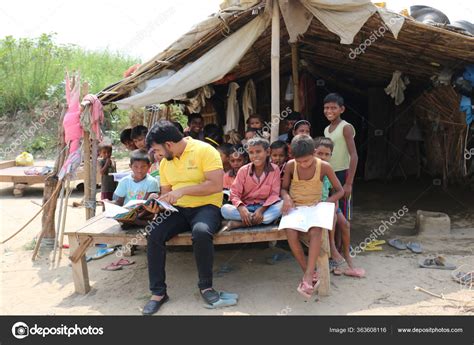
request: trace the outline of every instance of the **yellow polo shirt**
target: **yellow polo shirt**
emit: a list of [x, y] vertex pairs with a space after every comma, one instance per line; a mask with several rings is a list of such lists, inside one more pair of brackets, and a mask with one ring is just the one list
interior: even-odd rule
[[[204, 173], [219, 169], [223, 169], [221, 158], [219, 152], [210, 145], [201, 141], [192, 139], [191, 137], [187, 137], [187, 145], [180, 158], [175, 157], [171, 162], [166, 159], [162, 159], [160, 163], [160, 186], [171, 186], [172, 190], [178, 189], [203, 183], [205, 179]], [[222, 191], [217, 193], [204, 196], [195, 196], [185, 195], [178, 200], [176, 205], [183, 207], [197, 207], [209, 204], [216, 205], [218, 208], [222, 206], [223, 195]]]

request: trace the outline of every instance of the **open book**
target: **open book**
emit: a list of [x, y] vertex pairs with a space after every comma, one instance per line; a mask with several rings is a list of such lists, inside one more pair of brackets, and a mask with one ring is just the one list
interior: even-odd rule
[[300, 206], [293, 209], [286, 215], [283, 216], [279, 225], [279, 230], [289, 228], [304, 232], [306, 232], [313, 227], [317, 227], [332, 230], [334, 218], [335, 203], [321, 202], [314, 206]]
[[157, 199], [150, 199], [148, 200], [132, 200], [123, 206], [119, 206], [108, 202], [104, 202], [105, 209], [104, 216], [108, 218], [113, 218], [118, 221], [124, 223], [133, 223], [137, 217], [139, 213], [140, 213], [147, 209], [147, 206], [151, 206], [152, 203], [157, 203], [161, 209], [170, 211], [175, 212], [179, 212], [175, 207], [168, 203]]

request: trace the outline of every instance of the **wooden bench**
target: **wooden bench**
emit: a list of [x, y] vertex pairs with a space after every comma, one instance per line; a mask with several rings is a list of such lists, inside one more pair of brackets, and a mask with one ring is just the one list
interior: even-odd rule
[[[14, 187], [13, 194], [18, 197], [23, 197], [24, 189], [28, 186], [41, 183], [45, 183], [47, 175], [26, 175], [25, 173], [28, 169], [35, 168], [41, 169], [46, 165], [24, 166], [16, 166], [14, 160], [9, 161], [0, 161], [0, 182], [14, 183]], [[78, 181], [82, 181], [84, 178], [84, 171], [83, 167], [79, 167], [75, 176], [73, 180]], [[97, 175], [97, 180], [100, 184], [101, 177], [99, 172]]]
[[[136, 228], [132, 230], [123, 230], [117, 221], [109, 218], [105, 218], [102, 214], [90, 219], [82, 226], [74, 231], [66, 231], [69, 240], [73, 279], [76, 293], [85, 294], [89, 292], [90, 288], [87, 264], [85, 257], [86, 250], [90, 247], [100, 243], [114, 245], [121, 245], [126, 248], [130, 248], [133, 245], [147, 245], [146, 237]], [[223, 244], [229, 244], [263, 242], [282, 240], [286, 240], [286, 233], [277, 229], [274, 225], [268, 225], [235, 230], [219, 233], [214, 236], [214, 244], [218, 245]], [[329, 268], [329, 243], [327, 230], [323, 230], [323, 243], [321, 252], [317, 263], [319, 270], [321, 284], [319, 288], [319, 294], [325, 296], [329, 294], [330, 279]], [[175, 246], [192, 245], [191, 232], [186, 232], [178, 235], [169, 240], [166, 244]], [[302, 242], [307, 244], [307, 239], [303, 235]], [[130, 255], [134, 253], [130, 252], [125, 254]]]

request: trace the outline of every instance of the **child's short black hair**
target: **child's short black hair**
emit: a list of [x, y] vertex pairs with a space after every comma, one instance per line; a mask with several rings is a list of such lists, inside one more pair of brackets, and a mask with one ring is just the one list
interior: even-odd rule
[[101, 143], [100, 145], [99, 143], [98, 150], [99, 152], [103, 150], [107, 150], [107, 152], [112, 153], [112, 145], [108, 143]]
[[331, 151], [332, 152], [334, 148], [334, 144], [332, 140], [330, 138], [321, 136], [319, 137], [314, 138], [315, 149], [316, 149], [320, 146], [326, 147], [330, 149]]
[[152, 143], [159, 144], [163, 144], [166, 142], [172, 142], [176, 143], [183, 139], [183, 135], [173, 123], [169, 121], [165, 120], [160, 120], [156, 122], [148, 133], [146, 137], [146, 143], [148, 148], [151, 148]]
[[306, 135], [298, 135], [293, 138], [291, 145], [292, 154], [294, 158], [298, 158], [314, 154], [315, 146], [313, 139], [310, 136]]
[[196, 119], [200, 119], [202, 120], [203, 118], [201, 114], [197, 113], [193, 113], [193, 114], [188, 115], [188, 120], [187, 124], [190, 125], [192, 121]]
[[258, 133], [258, 129], [249, 127], [247, 127], [247, 130], [246, 128], [245, 133], [252, 132], [256, 133], [257, 135]]
[[250, 120], [253, 118], [255, 118], [259, 119], [262, 124], [263, 124], [264, 120], [263, 122], [263, 117], [261, 115], [254, 113], [256, 114], [253, 114], [249, 115], [248, 120], [247, 118], [246, 124], [248, 125], [250, 124]]
[[298, 121], [302, 119], [302, 116], [300, 112], [294, 111], [290, 113], [285, 118], [285, 120], [292, 121]]
[[132, 150], [130, 157], [130, 165], [131, 165], [136, 161], [143, 161], [147, 163], [147, 164], [151, 164], [150, 161], [149, 155], [148, 155], [147, 151], [138, 149], [133, 151]]
[[248, 154], [243, 145], [242, 144], [232, 145], [232, 153], [231, 153], [234, 157], [234, 155], [238, 155], [243, 156], [244, 160], [247, 161], [248, 159]]
[[179, 122], [175, 121], [172, 121], [172, 124], [183, 134], [184, 134], [184, 130], [182, 126]]
[[204, 141], [215, 147], [222, 145], [224, 141], [223, 138], [224, 133], [223, 132], [222, 127], [216, 124], [207, 124], [203, 129]]
[[131, 135], [132, 129], [133, 128], [127, 128], [123, 130], [120, 135], [120, 139], [121, 143], [125, 145], [128, 142], [132, 141]]
[[140, 125], [136, 125], [138, 126], [133, 127], [131, 131], [131, 139], [137, 139], [143, 136], [145, 138], [148, 132], [148, 128], [146, 126]]
[[225, 143], [221, 145], [216, 149], [219, 151], [223, 153], [224, 155], [229, 156], [234, 152], [234, 147], [232, 144], [228, 143]]
[[247, 147], [252, 147], [260, 145], [264, 148], [264, 150], [268, 149], [270, 146], [270, 145], [269, 141], [263, 138], [257, 136], [251, 139], [249, 139], [247, 143], [246, 142]]
[[342, 96], [340, 94], [336, 93], [329, 93], [324, 99], [323, 104], [330, 103], [334, 103], [339, 104], [337, 105], [341, 107], [344, 106], [344, 100]]
[[275, 149], [279, 149], [283, 148], [286, 156], [288, 156], [288, 146], [286, 142], [281, 140], [276, 140], [278, 141], [274, 141], [270, 146], [271, 151], [272, 150]]

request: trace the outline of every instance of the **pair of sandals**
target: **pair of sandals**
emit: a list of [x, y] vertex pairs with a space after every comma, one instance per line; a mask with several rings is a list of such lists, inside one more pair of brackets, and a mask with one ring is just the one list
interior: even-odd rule
[[422, 248], [420, 244], [416, 242], [411, 242], [405, 243], [399, 239], [390, 239], [388, 242], [389, 245], [399, 250], [404, 250], [408, 249], [412, 251], [414, 253], [419, 254], [423, 252]]
[[314, 271], [312, 278], [312, 283], [310, 284], [303, 279], [297, 288], [297, 292], [307, 299], [310, 299], [315, 292], [316, 292], [319, 287], [320, 283], [318, 271]]

